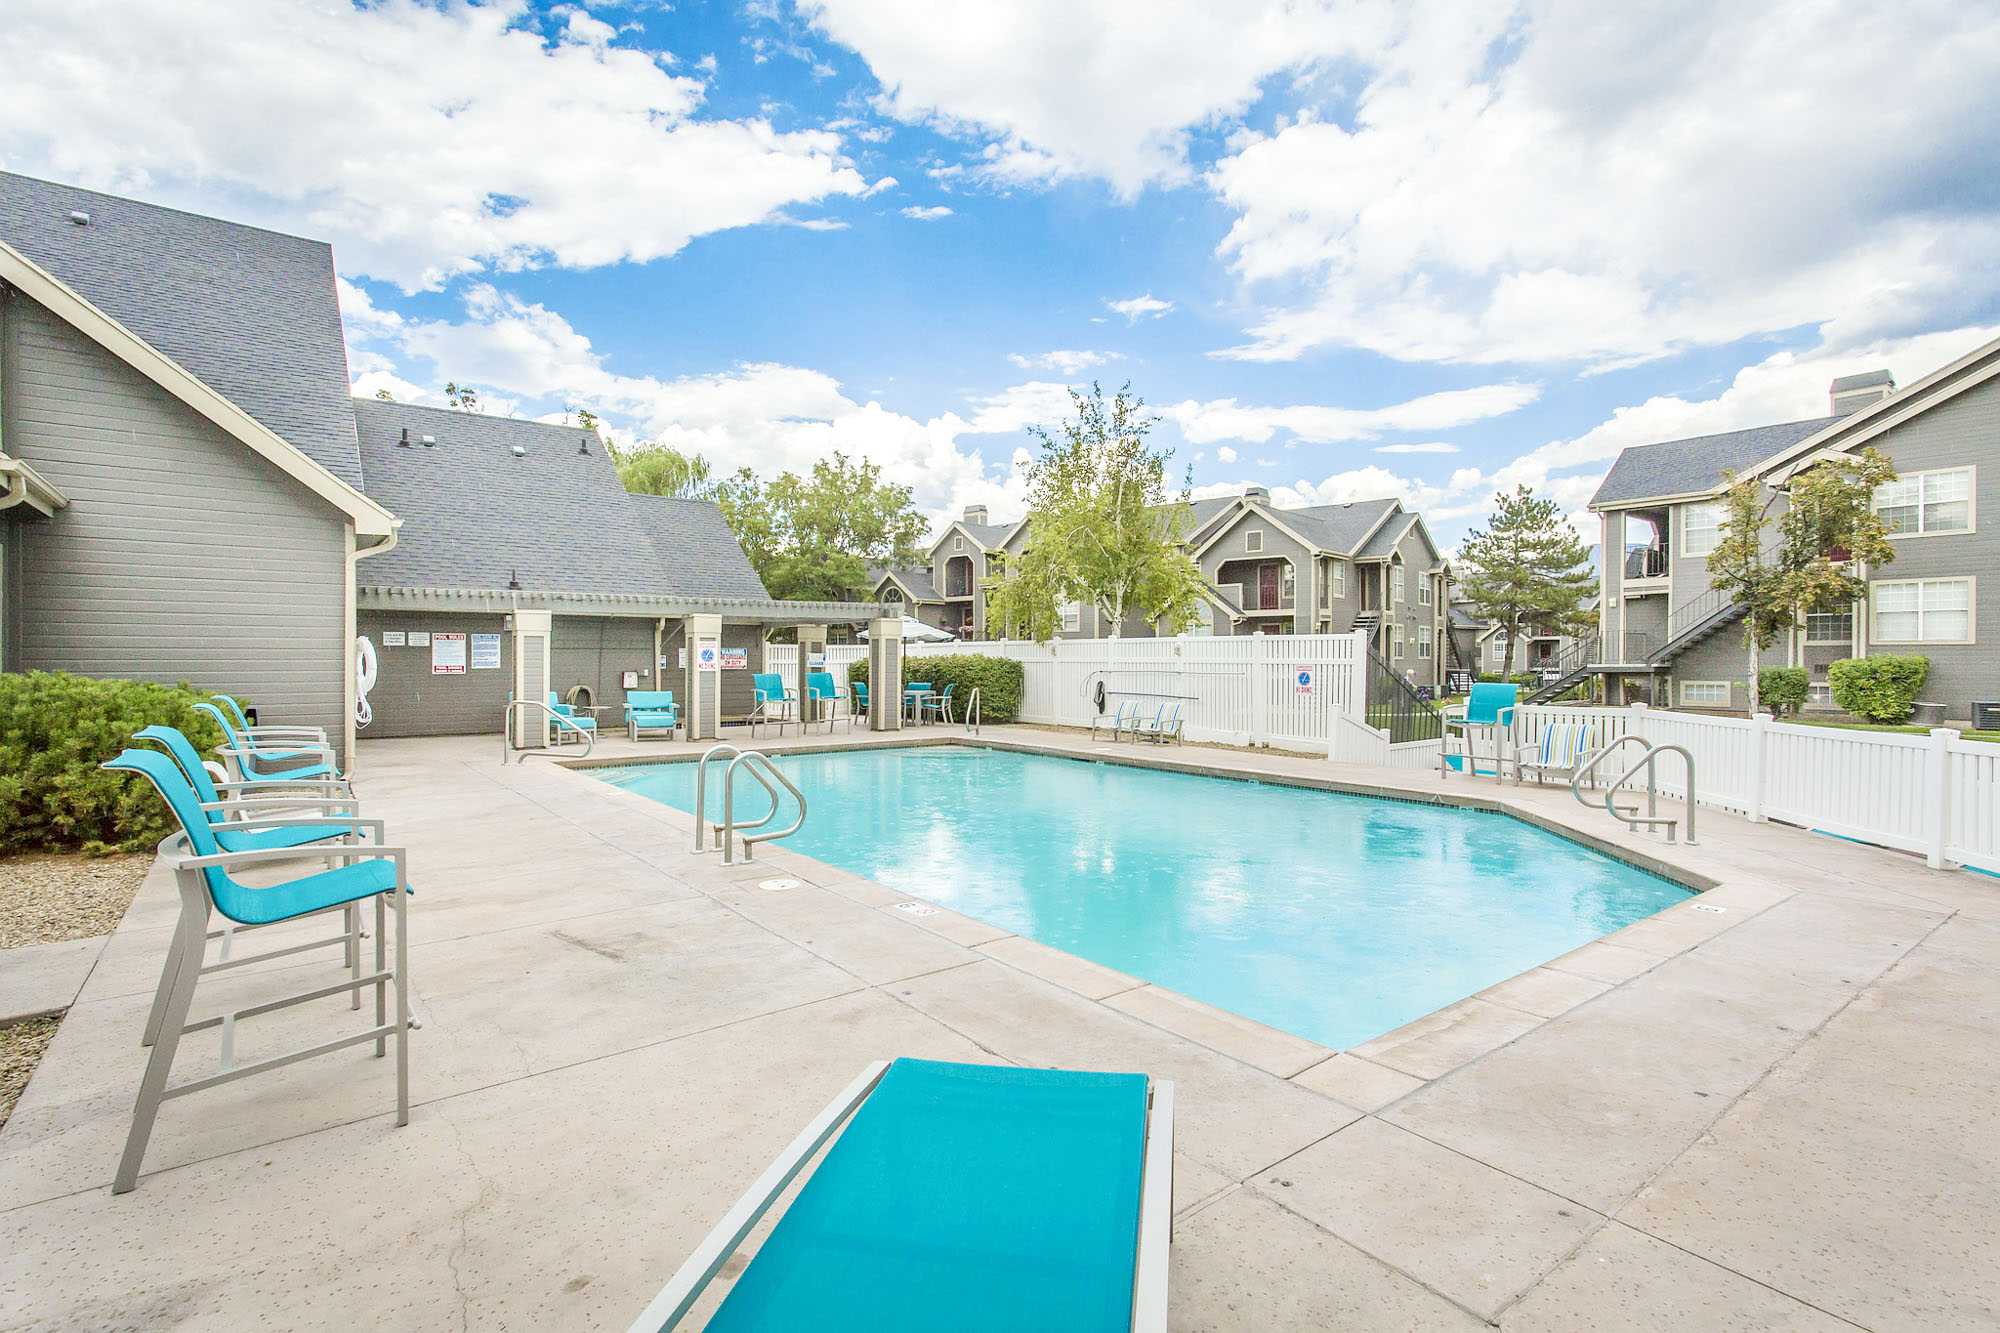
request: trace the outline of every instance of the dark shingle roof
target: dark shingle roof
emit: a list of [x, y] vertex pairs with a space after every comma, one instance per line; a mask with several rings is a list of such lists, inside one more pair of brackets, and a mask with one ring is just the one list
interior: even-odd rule
[[986, 549], [998, 549], [1015, 526], [1010, 524], [1002, 525], [973, 523], [960, 520], [958, 524]]
[[[349, 383], [331, 253], [327, 244], [0, 171], [0, 238], [345, 482], [359, 488], [362, 476], [349, 400]], [[86, 227], [70, 221], [71, 211], [89, 214]]]
[[713, 503], [627, 494], [597, 434], [582, 429], [369, 399], [350, 402], [371, 497], [404, 519], [395, 549], [361, 563], [358, 582], [367, 587], [497, 590], [516, 578], [525, 591], [766, 599], [765, 591]]
[[1740, 472], [1823, 430], [1843, 418], [1826, 417], [1627, 448], [1619, 456], [1590, 502], [1596, 506], [1703, 492], [1721, 484], [1724, 471]]
[[941, 601], [929, 569], [912, 567], [879, 570], [875, 576], [875, 586], [879, 587], [882, 580], [892, 574], [919, 601]]
[[[1276, 510], [1282, 520], [1316, 543], [1321, 549], [1345, 555], [1363, 554], [1355, 549], [1383, 517], [1399, 505], [1393, 498], [1339, 504]], [[1401, 526], [1393, 521], [1386, 526], [1396, 528]]]

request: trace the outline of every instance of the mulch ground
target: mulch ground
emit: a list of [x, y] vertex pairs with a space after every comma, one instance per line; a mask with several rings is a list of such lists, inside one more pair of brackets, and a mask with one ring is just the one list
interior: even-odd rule
[[95, 858], [78, 855], [24, 855], [0, 859], [0, 949], [102, 936], [111, 933], [122, 919], [154, 859], [147, 855], [123, 855]]

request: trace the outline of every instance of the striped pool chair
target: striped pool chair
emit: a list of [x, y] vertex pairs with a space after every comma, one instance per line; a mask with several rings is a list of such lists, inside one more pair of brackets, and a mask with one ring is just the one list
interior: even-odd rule
[[1566, 779], [1573, 778], [1577, 769], [1591, 758], [1595, 728], [1588, 722], [1549, 722], [1543, 726], [1537, 746], [1531, 751], [1516, 751], [1515, 782], [1520, 785], [1524, 772], [1533, 771], [1540, 786], [1546, 773], [1554, 773]]

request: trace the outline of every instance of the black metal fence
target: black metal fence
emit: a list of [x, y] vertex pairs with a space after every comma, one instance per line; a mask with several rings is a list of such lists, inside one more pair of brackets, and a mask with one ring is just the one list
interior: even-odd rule
[[1434, 705], [1371, 648], [1367, 676], [1367, 718], [1370, 725], [1389, 731], [1391, 743], [1436, 739], [1443, 735], [1442, 719]]

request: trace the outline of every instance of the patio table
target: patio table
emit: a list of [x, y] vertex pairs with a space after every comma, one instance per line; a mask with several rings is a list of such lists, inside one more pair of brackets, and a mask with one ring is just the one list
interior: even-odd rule
[[903, 693], [906, 713], [910, 715], [911, 719], [922, 724], [922, 704], [935, 694], [929, 683], [912, 683], [905, 686]]

